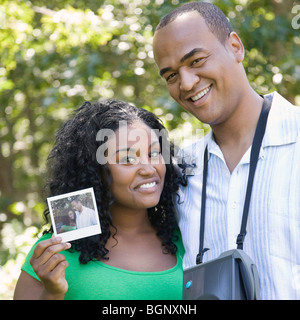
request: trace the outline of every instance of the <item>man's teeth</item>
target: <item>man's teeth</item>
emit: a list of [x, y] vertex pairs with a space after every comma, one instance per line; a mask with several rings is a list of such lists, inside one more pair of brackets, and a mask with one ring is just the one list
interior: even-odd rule
[[143, 184], [139, 187], [142, 188], [146, 188], [144, 189], [154, 187], [156, 184], [156, 182], [151, 182], [153, 183], [149, 183]]
[[200, 99], [201, 98], [209, 91], [210, 87], [209, 87], [205, 89], [195, 96], [190, 98], [193, 100], [191, 101], [195, 101], [194, 102]]

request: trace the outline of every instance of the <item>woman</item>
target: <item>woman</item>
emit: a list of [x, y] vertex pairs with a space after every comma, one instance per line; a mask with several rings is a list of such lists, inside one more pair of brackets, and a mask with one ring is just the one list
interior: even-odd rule
[[72, 210], [68, 209], [67, 211], [66, 209], [66, 214], [62, 216], [61, 220], [63, 222], [56, 226], [57, 232], [57, 233], [61, 233], [71, 231], [76, 230], [76, 221], [75, 212]]
[[[90, 187], [94, 189], [102, 231], [100, 235], [85, 238], [69, 243], [62, 243], [60, 238], [52, 237], [51, 230], [43, 236], [31, 250], [22, 269], [15, 291], [14, 299], [182, 299], [182, 264], [183, 248], [180, 235], [175, 221], [172, 197], [180, 181], [172, 161], [173, 149], [167, 138], [163, 125], [152, 113], [117, 100], [112, 100], [101, 103], [84, 103], [73, 118], [65, 123], [58, 133], [56, 143], [49, 157], [52, 178], [50, 182], [50, 196], [61, 194]], [[101, 133], [110, 131], [115, 134], [101, 138]], [[46, 218], [50, 212], [45, 211]]]

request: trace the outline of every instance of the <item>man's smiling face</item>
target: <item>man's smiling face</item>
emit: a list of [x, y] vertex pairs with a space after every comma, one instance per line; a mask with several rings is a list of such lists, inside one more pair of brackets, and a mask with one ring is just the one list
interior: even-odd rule
[[190, 12], [181, 15], [164, 27], [156, 31], [154, 38], [154, 56], [162, 77], [166, 80], [168, 90], [173, 99], [179, 103], [182, 107], [203, 122], [211, 124], [216, 124], [226, 120], [226, 116], [229, 114], [238, 94], [236, 87], [238, 87], [237, 79], [236, 75], [240, 74], [240, 63], [243, 59], [243, 52], [239, 50], [238, 45], [242, 45], [235, 33], [230, 34], [224, 44], [210, 31], [203, 18], [196, 12]]

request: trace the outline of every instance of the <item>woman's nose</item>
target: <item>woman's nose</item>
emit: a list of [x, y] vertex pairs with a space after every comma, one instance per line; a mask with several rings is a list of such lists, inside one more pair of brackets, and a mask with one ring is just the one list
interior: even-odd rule
[[155, 166], [149, 161], [146, 163], [142, 163], [140, 164], [139, 173], [142, 175], [153, 175], [156, 171]]

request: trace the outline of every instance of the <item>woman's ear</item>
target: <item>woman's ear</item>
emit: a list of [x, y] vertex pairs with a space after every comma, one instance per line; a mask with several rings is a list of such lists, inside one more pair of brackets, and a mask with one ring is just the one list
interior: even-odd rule
[[243, 44], [241, 40], [238, 35], [234, 32], [231, 32], [226, 42], [227, 45], [229, 50], [234, 54], [238, 63], [242, 62], [244, 59], [244, 53], [245, 53]]

